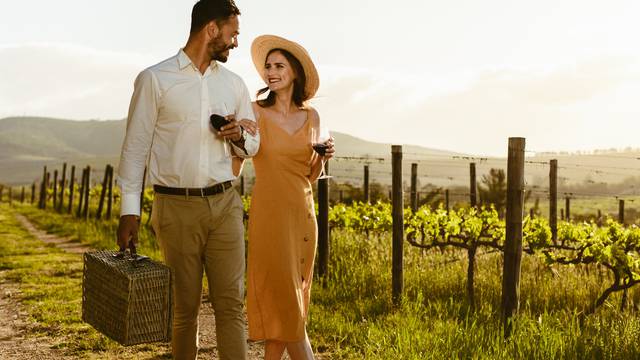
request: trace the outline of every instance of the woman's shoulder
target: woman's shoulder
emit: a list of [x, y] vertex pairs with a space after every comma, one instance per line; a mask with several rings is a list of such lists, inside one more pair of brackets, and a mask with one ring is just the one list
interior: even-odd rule
[[308, 117], [311, 123], [314, 127], [316, 127], [320, 124], [320, 119], [319, 114], [316, 109], [310, 106], [308, 106], [304, 109], [307, 111]]

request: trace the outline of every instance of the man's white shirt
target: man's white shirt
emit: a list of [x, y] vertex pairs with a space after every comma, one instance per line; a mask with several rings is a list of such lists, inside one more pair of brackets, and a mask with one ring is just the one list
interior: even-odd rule
[[[184, 51], [180, 50], [178, 54], [141, 72], [136, 79], [128, 115], [126, 133], [122, 150], [118, 174], [118, 180], [122, 193], [121, 215], [140, 215], [140, 198], [144, 170], [148, 160], [148, 178], [150, 183], [173, 187], [201, 188], [234, 179], [231, 163], [231, 153], [225, 150], [225, 142], [209, 124], [209, 117], [213, 110], [225, 107], [239, 119], [255, 120], [247, 87], [241, 78], [215, 61], [211, 62], [204, 74], [200, 73]], [[236, 154], [243, 157], [251, 157], [257, 153], [259, 145], [259, 135], [253, 136], [247, 133], [245, 144], [246, 153], [233, 145]]]

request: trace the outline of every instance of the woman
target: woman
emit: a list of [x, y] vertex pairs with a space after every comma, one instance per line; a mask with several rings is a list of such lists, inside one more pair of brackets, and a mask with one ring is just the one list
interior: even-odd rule
[[325, 161], [334, 156], [333, 139], [327, 142], [328, 148], [325, 156], [321, 157], [312, 150], [312, 129], [319, 129], [320, 121], [317, 111], [305, 103], [314, 96], [319, 86], [319, 78], [315, 67], [306, 50], [298, 44], [276, 36], [266, 35], [255, 39], [252, 45], [252, 55], [254, 64], [268, 86], [258, 92], [258, 97], [266, 93], [267, 97], [254, 103], [254, 110], [261, 136], [260, 150], [253, 160], [256, 176], [249, 218], [248, 290], [247, 307], [249, 326], [249, 338], [253, 340], [265, 340], [265, 360], [280, 359], [286, 349], [292, 359], [314, 359], [305, 327], [310, 298], [310, 292], [317, 237], [317, 227], [311, 183], [317, 179]]

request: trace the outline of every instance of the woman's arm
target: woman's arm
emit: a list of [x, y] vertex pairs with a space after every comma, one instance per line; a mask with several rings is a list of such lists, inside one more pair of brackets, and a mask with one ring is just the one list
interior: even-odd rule
[[[333, 157], [335, 152], [334, 145], [334, 141], [332, 137], [327, 141], [328, 148], [326, 149], [325, 156], [321, 156], [314, 151], [312, 160], [311, 165], [311, 169], [309, 179], [311, 182], [315, 182], [320, 175], [322, 168], [327, 160]], [[316, 129], [320, 129], [320, 120], [319, 115], [314, 108], [309, 108], [309, 121], [311, 121], [311, 126]]]

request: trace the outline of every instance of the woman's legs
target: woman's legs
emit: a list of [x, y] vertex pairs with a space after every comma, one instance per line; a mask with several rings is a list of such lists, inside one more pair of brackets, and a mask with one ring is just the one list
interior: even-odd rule
[[286, 347], [286, 343], [277, 341], [267, 340], [265, 343], [265, 360], [281, 360], [281, 359]]
[[310, 344], [309, 339], [305, 331], [305, 339], [298, 342], [292, 342], [286, 343], [286, 348], [288, 353], [292, 360], [313, 360], [314, 358], [313, 352]]

